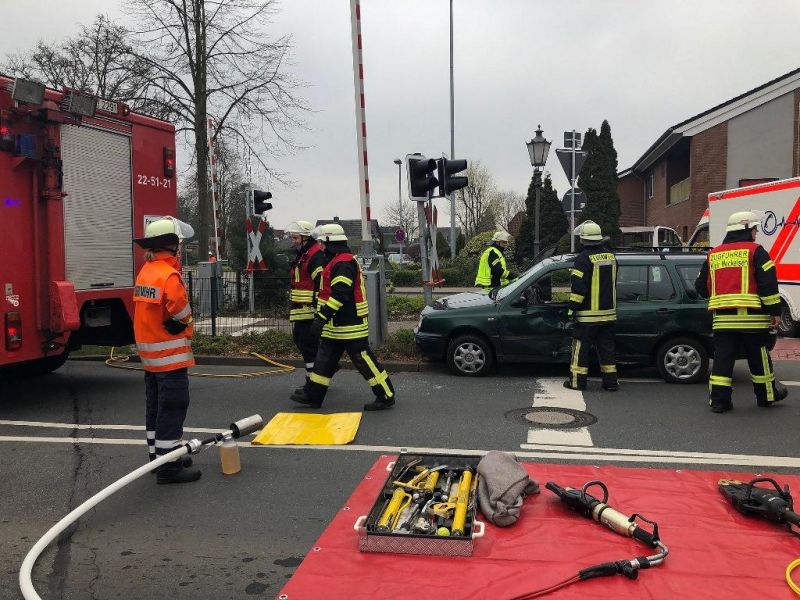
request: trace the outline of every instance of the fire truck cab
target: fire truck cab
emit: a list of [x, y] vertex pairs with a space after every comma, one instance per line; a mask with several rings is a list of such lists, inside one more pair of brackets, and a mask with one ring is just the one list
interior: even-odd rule
[[130, 111], [123, 103], [98, 98], [73, 90], [52, 90], [34, 82], [0, 75], [0, 293], [0, 324], [3, 328], [0, 344], [0, 370], [13, 366], [14, 372], [49, 372], [62, 366], [70, 351], [84, 344], [115, 345], [132, 344], [133, 287], [136, 273], [143, 263], [143, 252], [131, 242], [134, 237], [141, 237], [147, 222], [163, 215], [176, 215], [175, 130], [172, 124]]

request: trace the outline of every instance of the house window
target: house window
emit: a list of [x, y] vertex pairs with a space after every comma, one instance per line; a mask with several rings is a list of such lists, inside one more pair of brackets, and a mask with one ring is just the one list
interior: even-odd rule
[[650, 172], [647, 179], [647, 198], [652, 200], [654, 193], [654, 173]]

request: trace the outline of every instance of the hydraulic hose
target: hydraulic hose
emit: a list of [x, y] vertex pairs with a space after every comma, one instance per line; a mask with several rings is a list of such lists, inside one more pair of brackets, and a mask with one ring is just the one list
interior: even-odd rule
[[193, 439], [172, 451], [138, 468], [114, 482], [84, 502], [55, 524], [31, 549], [26, 556], [20, 569], [19, 578], [20, 589], [25, 600], [42, 600], [34, 588], [31, 577], [33, 568], [37, 560], [46, 547], [74, 522], [98, 504], [133, 481], [166, 463], [177, 460], [182, 456], [189, 453], [197, 453], [206, 446], [217, 443], [227, 436], [238, 438], [253, 432], [263, 425], [263, 419], [258, 415], [253, 415], [231, 424], [230, 429], [224, 433], [216, 434], [202, 441]]
[[[193, 371], [189, 371], [187, 375], [198, 377], [225, 378], [231, 379], [234, 378], [252, 378], [293, 372], [295, 367], [281, 363], [255, 352], [249, 352], [249, 354], [258, 358], [268, 364], [275, 365], [276, 369], [244, 373], [229, 374], [207, 373]], [[130, 366], [123, 364], [130, 360], [130, 356], [125, 354], [114, 354], [115, 347], [112, 347], [109, 357], [105, 362], [108, 367], [139, 371], [145, 370], [141, 367]]]

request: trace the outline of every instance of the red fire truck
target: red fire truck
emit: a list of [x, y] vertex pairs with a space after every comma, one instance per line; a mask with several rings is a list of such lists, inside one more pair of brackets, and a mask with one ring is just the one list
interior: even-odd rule
[[30, 81], [0, 76], [0, 293], [2, 336], [0, 343], [0, 370], [12, 367], [14, 372], [49, 372], [62, 366], [70, 351], [84, 344], [121, 345], [132, 343], [132, 293], [135, 276], [143, 261], [142, 253], [131, 240], [142, 235], [147, 222], [162, 215], [176, 215], [175, 130], [173, 125], [129, 110], [125, 104], [98, 98], [73, 90], [56, 91]]

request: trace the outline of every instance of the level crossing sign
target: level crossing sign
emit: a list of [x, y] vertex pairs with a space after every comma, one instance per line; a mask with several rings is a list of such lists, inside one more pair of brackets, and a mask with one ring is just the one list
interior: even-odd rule
[[257, 230], [254, 230], [251, 220], [247, 217], [245, 224], [247, 233], [248, 249], [248, 258], [247, 271], [251, 272], [255, 270], [268, 270], [260, 251], [260, 244], [263, 233], [266, 231], [266, 221], [262, 219], [259, 223]]

